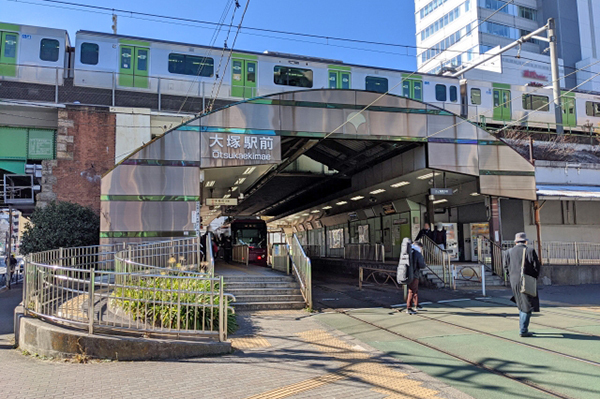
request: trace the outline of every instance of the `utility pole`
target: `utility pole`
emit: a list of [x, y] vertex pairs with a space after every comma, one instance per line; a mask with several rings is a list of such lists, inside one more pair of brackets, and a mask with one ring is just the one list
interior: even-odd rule
[[551, 64], [551, 70], [553, 85], [553, 99], [555, 110], [555, 118], [557, 134], [564, 134], [563, 117], [562, 113], [559, 71], [557, 45], [557, 41], [555, 29], [555, 22], [553, 18], [549, 18], [547, 25], [548, 26], [547, 35], [549, 45]]
[[117, 15], [115, 14], [112, 15], [112, 19], [113, 25], [111, 27], [113, 31], [113, 34], [117, 35]]

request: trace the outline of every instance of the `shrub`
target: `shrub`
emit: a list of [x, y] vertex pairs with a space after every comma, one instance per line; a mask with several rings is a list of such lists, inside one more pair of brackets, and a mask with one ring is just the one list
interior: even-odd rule
[[[157, 327], [161, 327], [185, 330], [211, 330], [211, 322], [213, 330], [218, 331], [218, 308], [205, 307], [201, 305], [219, 305], [219, 295], [210, 296], [201, 292], [210, 292], [210, 281], [196, 278], [180, 278], [140, 276], [127, 276], [122, 287], [115, 288], [111, 304], [121, 308], [134, 319]], [[228, 333], [234, 332], [237, 326], [235, 315], [227, 310]], [[219, 283], [213, 283], [215, 292], [219, 291]], [[229, 301], [225, 300], [228, 306]]]
[[26, 254], [61, 248], [95, 245], [99, 243], [100, 218], [91, 208], [68, 202], [53, 202], [45, 207], [35, 209], [30, 219], [31, 223], [26, 226], [24, 230], [20, 252]]

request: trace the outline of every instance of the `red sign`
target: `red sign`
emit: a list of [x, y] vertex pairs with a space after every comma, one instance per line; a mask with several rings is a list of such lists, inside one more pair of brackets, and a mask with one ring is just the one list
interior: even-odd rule
[[548, 77], [545, 75], [538, 74], [538, 73], [532, 70], [526, 70], [524, 71], [523, 72], [523, 77], [532, 79], [544, 81], [548, 81]]

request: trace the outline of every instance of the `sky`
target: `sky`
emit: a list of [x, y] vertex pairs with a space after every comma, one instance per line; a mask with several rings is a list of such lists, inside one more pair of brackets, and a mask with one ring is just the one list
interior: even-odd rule
[[[242, 26], [319, 35], [415, 46], [415, 41], [414, 0], [305, 0], [294, 2], [278, 0], [239, 0], [241, 6], [235, 13], [234, 26], [238, 25], [247, 1], [250, 1]], [[338, 60], [348, 63], [415, 71], [416, 67], [415, 50], [398, 47], [353, 43], [313, 38], [288, 36], [272, 33], [254, 32], [242, 29], [235, 46], [239, 50], [284, 52]], [[111, 12], [99, 11], [90, 12], [74, 6], [46, 3], [40, 0], [0, 0], [0, 22], [66, 29], [73, 45], [77, 30], [111, 32], [112, 19]], [[64, 0], [72, 3], [92, 5], [160, 15], [218, 22], [223, 12], [230, 0], [177, 0], [165, 1], [149, 0], [107, 1], [79, 0]], [[195, 23], [155, 21], [118, 13], [118, 34], [204, 45], [209, 45], [216, 29]], [[217, 47], [222, 47], [229, 27], [224, 27], [214, 42]], [[233, 27], [227, 44], [231, 47], [236, 32]], [[231, 22], [232, 8], [226, 18], [227, 23]]]

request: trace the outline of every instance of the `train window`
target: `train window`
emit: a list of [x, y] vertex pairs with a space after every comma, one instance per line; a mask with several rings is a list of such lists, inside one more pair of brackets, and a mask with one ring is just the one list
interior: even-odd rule
[[599, 117], [600, 115], [600, 103], [587, 101], [586, 104], [586, 115], [588, 116]]
[[4, 36], [4, 41], [3, 46], [2, 45], [2, 43], [0, 43], [0, 47], [2, 47], [3, 47], [3, 56], [7, 58], [16, 58], [17, 41], [17, 37], [15, 34], [5, 33]]
[[388, 79], [379, 77], [375, 77], [367, 76], [366, 79], [366, 85], [365, 90], [370, 91], [381, 93], [386, 93], [388, 90]]
[[214, 60], [213, 58], [171, 53], [169, 56], [168, 67], [169, 73], [188, 75], [206, 77], [212, 77], [214, 73]]
[[443, 102], [447, 101], [446, 86], [441, 84], [437, 84], [435, 88], [436, 98], [437, 101]]
[[457, 102], [458, 98], [458, 94], [457, 87], [455, 86], [450, 86], [449, 90], [450, 94], [450, 101], [453, 102]]
[[80, 61], [82, 64], [93, 65], [97, 65], [99, 57], [99, 46], [94, 43], [82, 43], [81, 48]]
[[145, 49], [136, 48], [137, 58], [137, 70], [140, 71], [147, 71], [148, 67], [148, 51], [149, 50]]
[[59, 41], [54, 39], [42, 39], [40, 46], [40, 54], [39, 56], [41, 60], [46, 61], [54, 62], [58, 60], [59, 56]]
[[471, 104], [476, 105], [480, 105], [482, 104], [481, 95], [481, 90], [476, 88], [472, 88], [474, 89], [471, 89]]
[[283, 85], [307, 88], [313, 88], [313, 71], [309, 69], [304, 69], [291, 67], [281, 66], [274, 66], [274, 83], [278, 85]]
[[528, 110], [532, 110], [549, 111], [549, 97], [545, 96], [531, 95], [526, 94], [522, 96], [523, 109]]

